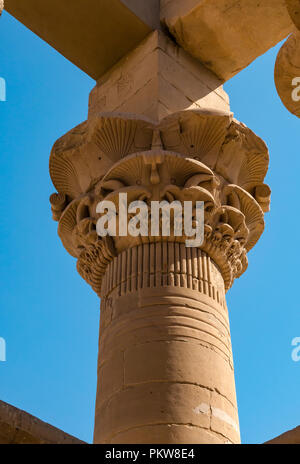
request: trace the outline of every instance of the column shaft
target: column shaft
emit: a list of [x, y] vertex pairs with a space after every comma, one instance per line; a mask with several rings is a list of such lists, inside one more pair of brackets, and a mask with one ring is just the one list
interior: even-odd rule
[[118, 255], [107, 268], [102, 286], [101, 316], [99, 350], [98, 384], [94, 443], [236, 443], [240, 441], [228, 315], [223, 280], [218, 268], [204, 252], [178, 243], [159, 242], [134, 247]]

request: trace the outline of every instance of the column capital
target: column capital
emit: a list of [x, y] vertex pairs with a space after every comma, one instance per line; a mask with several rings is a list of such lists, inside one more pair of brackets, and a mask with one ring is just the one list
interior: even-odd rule
[[108, 264], [114, 257], [129, 248], [156, 241], [183, 241], [186, 237], [116, 237], [100, 238], [96, 231], [96, 223], [100, 216], [96, 211], [99, 202], [108, 199], [118, 205], [118, 193], [128, 193], [128, 202], [142, 199], [150, 204], [151, 200], [203, 201], [205, 212], [205, 238], [200, 248], [213, 260], [220, 270], [227, 290], [232, 286], [234, 279], [240, 276], [247, 268], [247, 253], [256, 244], [264, 229], [264, 212], [269, 211], [270, 189], [264, 183], [269, 161], [268, 149], [263, 141], [244, 125], [236, 120], [231, 113], [209, 110], [181, 111], [156, 123], [136, 115], [120, 114], [101, 114], [80, 125], [57, 141], [53, 148], [50, 159], [50, 171], [52, 180], [58, 192], [50, 197], [54, 219], [59, 221], [58, 232], [64, 246], [70, 254], [78, 259], [78, 271], [101, 297], [102, 278]]

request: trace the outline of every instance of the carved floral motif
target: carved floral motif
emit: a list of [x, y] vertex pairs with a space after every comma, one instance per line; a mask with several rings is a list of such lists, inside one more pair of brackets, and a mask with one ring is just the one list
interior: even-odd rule
[[97, 203], [105, 199], [118, 203], [119, 193], [128, 193], [128, 201], [143, 200], [149, 205], [152, 200], [204, 201], [205, 210], [205, 239], [201, 249], [208, 254], [220, 269], [227, 289], [231, 286], [235, 278], [241, 275], [247, 267], [247, 253], [257, 242], [264, 229], [264, 212], [268, 211], [270, 200], [270, 188], [263, 183], [268, 167], [268, 151], [264, 142], [245, 126], [234, 119], [230, 113], [211, 111], [185, 111], [167, 117], [159, 124], [131, 115], [102, 114], [79, 126], [55, 143], [50, 160], [50, 173], [58, 194], [51, 195], [51, 202], [54, 219], [59, 220], [58, 233], [67, 251], [78, 260], [77, 267], [80, 274], [100, 296], [102, 279], [107, 266], [113, 257], [129, 248], [159, 240], [176, 242], [185, 241], [185, 237], [130, 237], [110, 237], [103, 239], [97, 236], [96, 225], [99, 216], [96, 212]]

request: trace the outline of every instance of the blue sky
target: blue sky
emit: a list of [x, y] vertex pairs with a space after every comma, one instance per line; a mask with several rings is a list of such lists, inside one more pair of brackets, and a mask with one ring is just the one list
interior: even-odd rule
[[[99, 312], [98, 298], [76, 272], [75, 262], [62, 247], [56, 232], [57, 225], [51, 218], [49, 196], [54, 190], [47, 170], [50, 151], [56, 139], [87, 118], [88, 94], [94, 85], [93, 81], [5, 12], [0, 21], [0, 74], [7, 82], [7, 102], [0, 102], [0, 167], [1, 185], [0, 208], [0, 278], [1, 282], [0, 305], [0, 336], [7, 341], [7, 362], [0, 362], [0, 398], [86, 441], [92, 441], [97, 359]], [[282, 105], [275, 90], [273, 74], [278, 45], [225, 85], [235, 116], [262, 137], [269, 146], [271, 162], [267, 181], [272, 187], [272, 210], [266, 217], [266, 232], [249, 256], [249, 268], [228, 293], [227, 298], [230, 314], [241, 430], [243, 443], [260, 443], [300, 424], [300, 400], [299, 396], [300, 362], [294, 362], [291, 357], [293, 339], [300, 336], [299, 268], [298, 229], [300, 222], [298, 211], [300, 159], [299, 140], [300, 121], [288, 113]]]

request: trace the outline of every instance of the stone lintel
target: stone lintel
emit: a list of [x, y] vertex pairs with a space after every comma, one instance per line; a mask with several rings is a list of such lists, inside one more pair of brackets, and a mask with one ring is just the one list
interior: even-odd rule
[[17, 19], [81, 69], [93, 78], [97, 79], [133, 48], [139, 44], [154, 27], [158, 27], [159, 19], [159, 11], [158, 0], [148, 0], [144, 2], [136, 0], [5, 0], [5, 9]]
[[84, 442], [42, 421], [31, 415], [4, 402], [0, 401], [0, 444], [83, 444]]
[[266, 0], [262, 3], [255, 0], [160, 0], [97, 0], [5, 0], [6, 10], [77, 66], [93, 78], [97, 80], [122, 58], [132, 50], [154, 29], [167, 28], [180, 46], [210, 69], [224, 82], [242, 70], [258, 57], [274, 46], [292, 31], [293, 25], [284, 0]]
[[284, 0], [265, 0], [261, 2], [254, 0], [161, 0], [161, 19], [167, 26], [177, 42], [192, 55], [198, 59], [222, 79], [226, 81], [246, 67], [257, 58], [286, 37], [294, 28]]
[[136, 113], [158, 121], [172, 113], [188, 109], [196, 109], [211, 108], [229, 112], [229, 98], [222, 86], [222, 81], [213, 73], [179, 47], [161, 31], [155, 31], [148, 36], [135, 50], [131, 52], [102, 77], [98, 81], [90, 96], [89, 115], [91, 117], [102, 111]]

